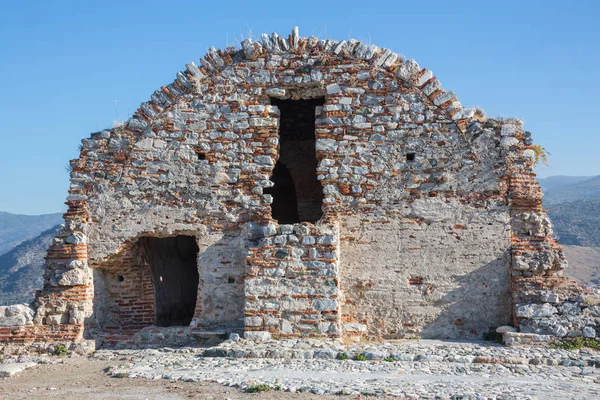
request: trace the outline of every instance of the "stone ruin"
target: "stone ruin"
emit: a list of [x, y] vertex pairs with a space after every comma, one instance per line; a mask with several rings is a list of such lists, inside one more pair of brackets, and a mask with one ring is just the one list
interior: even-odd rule
[[508, 340], [540, 340], [547, 336], [596, 336], [600, 299], [561, 274], [567, 264], [542, 205], [542, 195], [533, 169], [536, 153], [530, 136], [519, 120], [486, 118], [482, 111], [463, 107], [452, 91], [444, 91], [432, 72], [390, 50], [357, 42], [301, 38], [296, 27], [288, 37], [262, 35], [262, 41], [244, 40], [240, 48], [210, 49], [197, 66], [190, 62], [172, 83], [155, 91], [126, 124], [84, 138], [79, 158], [73, 161], [64, 227], [48, 250], [44, 286], [31, 306], [11, 306], [0, 309], [0, 342], [43, 346], [54, 342], [115, 346], [150, 344], [176, 345], [213, 335], [243, 332], [247, 338], [343, 338], [371, 340], [406, 338], [478, 338], [491, 328], [511, 324], [518, 330]]

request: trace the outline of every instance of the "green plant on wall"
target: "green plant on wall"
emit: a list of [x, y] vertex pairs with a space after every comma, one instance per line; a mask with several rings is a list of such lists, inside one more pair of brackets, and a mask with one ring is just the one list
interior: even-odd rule
[[545, 148], [540, 145], [533, 145], [532, 148], [535, 154], [534, 165], [536, 165], [541, 161], [547, 166], [549, 166], [549, 164], [547, 156], [552, 154], [545, 149]]

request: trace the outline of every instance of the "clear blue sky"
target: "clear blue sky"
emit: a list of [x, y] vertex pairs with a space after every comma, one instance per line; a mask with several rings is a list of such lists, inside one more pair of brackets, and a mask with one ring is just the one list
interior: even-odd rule
[[600, 2], [594, 1], [413, 1], [252, 1], [42, 1], [34, 0], [29, 2], [3, 1], [0, 9], [0, 211], [33, 214], [63, 211], [68, 187], [67, 161], [77, 157], [80, 140], [95, 131], [111, 126], [114, 118], [125, 119], [161, 85], [168, 84], [187, 62], [198, 60], [211, 45], [220, 49], [251, 32], [255, 34], [274, 31], [286, 36], [298, 24], [302, 36], [316, 35], [322, 38], [345, 39], [352, 37], [394, 50], [434, 71], [446, 89], [454, 89], [464, 106], [480, 106], [491, 116], [519, 116], [533, 133], [535, 141], [549, 150], [551, 167], [539, 169], [540, 175], [600, 175], [599, 97], [600, 93]]

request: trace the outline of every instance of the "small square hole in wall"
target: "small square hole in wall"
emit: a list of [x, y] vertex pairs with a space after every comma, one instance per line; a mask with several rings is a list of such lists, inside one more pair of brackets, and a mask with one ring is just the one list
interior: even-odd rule
[[206, 158], [206, 157], [205, 153], [199, 152], [197, 154], [198, 160], [205, 160]]
[[411, 161], [415, 161], [415, 159], [416, 153], [407, 153], [406, 156], [406, 160], [410, 162]]

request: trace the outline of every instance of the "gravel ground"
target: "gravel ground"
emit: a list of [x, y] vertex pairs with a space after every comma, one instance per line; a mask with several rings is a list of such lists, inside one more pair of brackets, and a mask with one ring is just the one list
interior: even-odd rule
[[[0, 398], [15, 399], [27, 398], [96, 399], [174, 399], [187, 398], [220, 399], [316, 399], [363, 398], [368, 396], [425, 399], [600, 399], [600, 353], [589, 350], [570, 351], [539, 348], [510, 348], [482, 343], [465, 343], [430, 341], [343, 346], [339, 343], [319, 341], [308, 342], [292, 341], [257, 343], [242, 340], [225, 342], [215, 348], [205, 349], [196, 348], [128, 350], [100, 350], [88, 359], [81, 357], [21, 357], [20, 362], [36, 361], [38, 365], [10, 378], [0, 379]], [[246, 392], [261, 388], [269, 388], [268, 392], [252, 394]]]
[[[339, 396], [319, 396], [308, 393], [291, 393], [271, 391], [265, 393], [253, 394], [211, 382], [171, 382], [166, 380], [126, 379], [116, 379], [103, 371], [115, 363], [99, 360], [89, 359], [82, 357], [51, 359], [49, 364], [39, 364], [11, 378], [0, 378], [0, 400], [19, 400], [23, 399], [44, 400], [58, 399], [63, 400], [179, 400], [190, 399], [215, 400], [288, 400], [338, 400]], [[356, 399], [356, 397], [341, 396], [342, 399]]]

